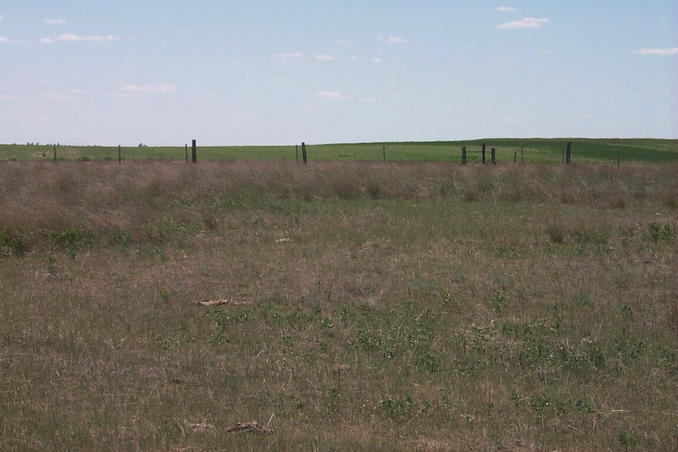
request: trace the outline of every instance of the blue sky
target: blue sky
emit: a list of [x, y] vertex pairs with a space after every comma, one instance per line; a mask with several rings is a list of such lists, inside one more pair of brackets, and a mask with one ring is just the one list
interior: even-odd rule
[[271, 144], [460, 139], [487, 137], [560, 137], [569, 136], [678, 138], [678, 0], [594, 0], [456, 0], [352, 0], [146, 1], [0, 0], [0, 142], [181, 145], [196, 137], [200, 144]]

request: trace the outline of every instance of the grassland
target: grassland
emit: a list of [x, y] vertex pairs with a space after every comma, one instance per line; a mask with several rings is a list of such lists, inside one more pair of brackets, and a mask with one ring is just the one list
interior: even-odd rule
[[[118, 166], [107, 162], [0, 162], [0, 450], [673, 450], [678, 449], [678, 165], [626, 164], [618, 171], [610, 164], [461, 166], [447, 163], [316, 162], [307, 166], [278, 161], [204, 162], [198, 165], [153, 161]], [[257, 420], [274, 431], [271, 435], [226, 432], [235, 422]], [[196, 301], [224, 299], [223, 305], [201, 306]], [[674, 153], [670, 144], [658, 153]]]
[[[497, 159], [501, 162], [512, 162], [515, 154], [525, 162], [559, 163], [568, 140], [573, 140], [573, 158], [575, 162], [616, 162], [618, 153], [625, 164], [631, 162], [678, 162], [678, 140], [642, 139], [489, 139], [464, 141], [333, 144], [309, 145], [309, 159], [317, 161], [382, 161], [382, 146], [386, 146], [387, 161], [439, 162], [460, 162], [461, 146], [466, 146], [469, 150], [478, 151], [482, 143], [487, 143], [488, 161], [490, 147], [497, 148]], [[199, 147], [199, 160], [296, 160], [296, 146], [222, 146], [218, 147]], [[118, 160], [117, 147], [90, 146], [66, 146], [58, 147], [58, 158], [64, 160]], [[123, 147], [122, 152], [123, 158], [129, 160], [183, 160], [185, 156], [185, 147]], [[0, 145], [0, 160], [53, 160], [53, 148], [48, 145]], [[469, 154], [469, 161], [479, 161], [480, 154]]]

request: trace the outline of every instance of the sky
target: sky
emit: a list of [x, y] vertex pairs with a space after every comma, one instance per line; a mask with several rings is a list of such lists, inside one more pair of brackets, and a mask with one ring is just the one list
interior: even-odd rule
[[678, 138], [678, 0], [408, 0], [250, 0], [246, 1], [170, 0], [0, 0], [0, 143], [49, 143], [117, 145], [183, 145], [195, 137], [201, 145], [226, 145], [449, 140], [500, 137], [635, 137]]

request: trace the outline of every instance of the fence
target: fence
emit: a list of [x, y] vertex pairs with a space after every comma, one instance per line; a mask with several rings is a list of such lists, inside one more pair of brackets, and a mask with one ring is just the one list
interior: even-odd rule
[[[545, 161], [544, 155], [553, 155], [555, 145], [562, 149], [560, 160], [564, 165], [573, 163], [576, 150], [572, 141], [564, 141], [560, 142], [548, 141], [550, 149], [546, 150], [537, 148], [526, 150], [523, 145], [517, 150], [515, 145], [498, 146], [494, 145], [490, 147], [487, 143], [477, 143], [473, 145], [461, 146], [461, 164], [464, 165], [475, 162], [496, 164], [501, 163], [525, 163], [525, 153], [532, 154], [527, 160], [534, 161]], [[439, 153], [440, 149], [436, 149], [437, 157], [426, 160], [418, 157], [414, 152], [410, 151], [411, 159], [403, 159], [403, 151], [390, 153], [390, 147], [396, 148], [403, 143], [393, 143], [392, 145], [378, 144], [318, 145], [318, 149], [330, 146], [344, 146], [351, 149], [356, 160], [379, 161], [383, 162], [426, 161], [455, 161], [452, 157], [454, 153], [453, 144], [446, 148], [445, 153]], [[322, 158], [319, 153], [314, 154], [306, 143], [302, 142], [300, 146], [296, 144], [293, 148], [295, 162], [307, 165], [315, 154], [317, 160], [354, 160], [351, 158], [329, 158], [326, 152]], [[184, 159], [186, 163], [198, 164], [198, 152], [197, 139], [191, 140], [190, 159], [188, 143], [184, 147]], [[51, 145], [51, 157], [55, 164], [62, 160], [68, 160], [69, 158], [62, 159], [59, 154], [60, 146], [56, 144]], [[611, 161], [619, 170], [621, 166], [622, 153], [618, 150], [613, 161], [608, 149], [606, 161]], [[371, 145], [374, 150], [371, 158], [364, 159], [363, 150], [356, 152], [354, 146], [363, 149]], [[122, 166], [124, 158], [123, 148], [117, 145], [117, 163]], [[176, 159], [166, 154], [160, 155], [156, 153], [155, 157], [149, 156], [145, 158]], [[135, 153], [134, 159], [142, 158], [145, 147], [139, 146], [139, 153]], [[261, 158], [253, 151], [248, 155], [237, 159]], [[427, 143], [405, 143], [411, 146], [421, 146], [424, 150]], [[533, 158], [533, 151], [539, 150], [541, 158], [537, 159]], [[229, 158], [233, 157], [216, 157], [213, 150], [210, 155], [212, 159]], [[74, 160], [72, 152], [75, 147], [66, 147], [71, 151], [70, 159]], [[105, 155], [103, 160], [114, 160], [110, 155]], [[90, 160], [84, 154], [77, 160]], [[592, 160], [590, 149], [588, 149], [588, 160]], [[99, 159], [103, 156], [99, 153], [94, 159]], [[280, 157], [264, 157], [276, 160]], [[152, 148], [166, 150], [175, 148]], [[290, 159], [282, 154], [284, 160]], [[135, 152], [128, 149], [124, 152]], [[41, 156], [46, 157], [44, 151]], [[477, 154], [479, 158], [472, 158]], [[580, 162], [586, 161], [585, 157]], [[227, 147], [225, 153], [229, 152]], [[551, 162], [556, 163], [552, 158]]]

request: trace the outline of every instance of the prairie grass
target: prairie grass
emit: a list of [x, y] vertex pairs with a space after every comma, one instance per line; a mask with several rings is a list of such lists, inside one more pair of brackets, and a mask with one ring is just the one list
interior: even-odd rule
[[[676, 380], [678, 373], [678, 290], [676, 278], [678, 241], [677, 176], [676, 165], [578, 166], [461, 166], [442, 163], [399, 164], [316, 162], [305, 167], [289, 162], [204, 162], [198, 165], [140, 161], [120, 167], [104, 162], [3, 162], [0, 171], [0, 450], [514, 450], [677, 449]], [[228, 426], [252, 419], [268, 425], [274, 434], [227, 433]], [[229, 301], [209, 308], [195, 303], [213, 298]]]

